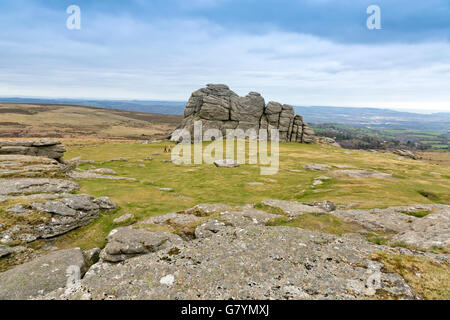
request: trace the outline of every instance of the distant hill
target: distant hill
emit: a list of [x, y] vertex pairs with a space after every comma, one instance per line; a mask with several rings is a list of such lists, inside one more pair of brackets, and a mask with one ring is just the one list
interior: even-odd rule
[[[317, 124], [329, 123], [340, 124], [362, 128], [385, 129], [402, 129], [434, 131], [450, 134], [450, 112], [446, 113], [421, 114], [409, 112], [396, 111], [387, 109], [369, 108], [339, 107], [313, 106], [310, 107], [298, 106], [293, 107], [297, 113], [303, 116], [306, 122]], [[174, 101], [161, 101], [113, 100], [93, 100], [71, 99], [48, 99], [26, 98], [0, 98], [0, 102], [13, 103], [48, 104], [69, 105], [88, 106], [111, 109], [158, 114], [183, 115], [186, 102]]]
[[450, 128], [450, 113], [444, 113], [422, 114], [407, 112], [403, 112], [386, 109], [368, 108], [334, 107], [323, 107], [315, 106], [313, 107], [295, 107], [296, 112], [302, 115], [307, 122], [320, 124], [323, 123], [332, 123], [358, 127], [380, 129], [402, 129], [419, 130], [449, 132]]

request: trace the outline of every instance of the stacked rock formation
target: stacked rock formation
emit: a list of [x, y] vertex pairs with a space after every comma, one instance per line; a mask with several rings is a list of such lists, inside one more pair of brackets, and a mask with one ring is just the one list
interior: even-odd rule
[[[202, 121], [203, 132], [209, 129], [219, 129], [225, 137], [227, 129], [241, 129], [245, 131], [253, 128], [258, 133], [260, 129], [267, 130], [269, 137], [272, 129], [278, 129], [280, 136], [280, 142], [288, 142], [311, 143], [315, 142], [314, 131], [305, 123], [300, 115], [295, 115], [293, 107], [289, 105], [282, 104], [275, 102], [269, 102], [266, 106], [264, 98], [259, 93], [251, 92], [245, 97], [240, 97], [225, 85], [219, 85], [209, 84], [207, 87], [194, 92], [187, 103], [184, 116], [182, 123], [170, 137], [172, 141], [180, 142], [180, 136], [178, 133], [180, 129], [185, 129], [193, 135], [195, 121]], [[208, 140], [204, 136], [202, 140]]]
[[62, 162], [63, 156], [66, 151], [65, 147], [59, 141], [51, 139], [43, 139], [36, 141], [0, 141], [0, 155], [18, 155], [35, 156], [39, 156], [57, 160], [57, 161]]

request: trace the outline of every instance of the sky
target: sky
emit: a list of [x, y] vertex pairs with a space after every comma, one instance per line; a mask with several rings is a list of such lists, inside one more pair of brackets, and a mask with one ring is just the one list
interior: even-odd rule
[[[260, 92], [267, 100], [306, 106], [347, 106], [388, 108], [423, 111], [431, 110], [450, 111], [450, 1], [446, 0], [248, 0], [36, 0], [0, 0], [0, 96], [187, 101], [191, 92], [210, 83], [224, 83], [241, 96], [253, 91]], [[70, 15], [65, 11], [69, 5], [77, 5], [81, 10], [81, 30], [69, 30], [65, 24]], [[370, 15], [366, 11], [370, 5], [379, 5], [381, 15], [381, 29], [369, 30], [365, 24]]]

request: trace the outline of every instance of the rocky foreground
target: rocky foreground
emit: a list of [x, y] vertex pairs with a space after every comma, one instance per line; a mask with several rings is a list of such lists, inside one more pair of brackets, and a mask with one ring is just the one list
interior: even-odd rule
[[[58, 158], [23, 155], [0, 155], [0, 167], [4, 174], [0, 179], [0, 264], [6, 260], [11, 265], [0, 273], [0, 299], [387, 299], [424, 299], [407, 278], [389, 269], [377, 256], [381, 253], [428, 259], [436, 267], [449, 271], [450, 255], [441, 249], [450, 247], [450, 206], [435, 204], [395, 207], [369, 210], [353, 209], [349, 206], [339, 206], [327, 201], [304, 203], [274, 199], [235, 208], [224, 204], [202, 204], [190, 209], [149, 218], [111, 231], [107, 238], [106, 246], [85, 251], [76, 248], [61, 250], [50, 249], [45, 252], [35, 252], [32, 245], [35, 241], [56, 237], [93, 222], [103, 212], [114, 209], [116, 205], [108, 198], [77, 194], [78, 185], [73, 179], [88, 178], [115, 179], [115, 172], [105, 169], [94, 168], [82, 171], [75, 168], [80, 159], [75, 159], [70, 163]], [[314, 218], [322, 217], [351, 227], [341, 232], [319, 231], [287, 225], [307, 216]], [[310, 164], [306, 170], [325, 171], [332, 169], [319, 164]], [[115, 219], [121, 223], [134, 220], [131, 214]], [[371, 234], [384, 238], [383, 242], [371, 240]], [[448, 288], [448, 278], [444, 275], [442, 286]]]

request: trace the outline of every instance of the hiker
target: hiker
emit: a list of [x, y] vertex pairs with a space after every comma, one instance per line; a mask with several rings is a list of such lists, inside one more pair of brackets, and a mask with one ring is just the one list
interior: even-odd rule
[[171, 150], [171, 146], [168, 147], [168, 151], [170, 154]]
[[165, 153], [167, 153], [167, 145], [165, 145], [164, 150]]

